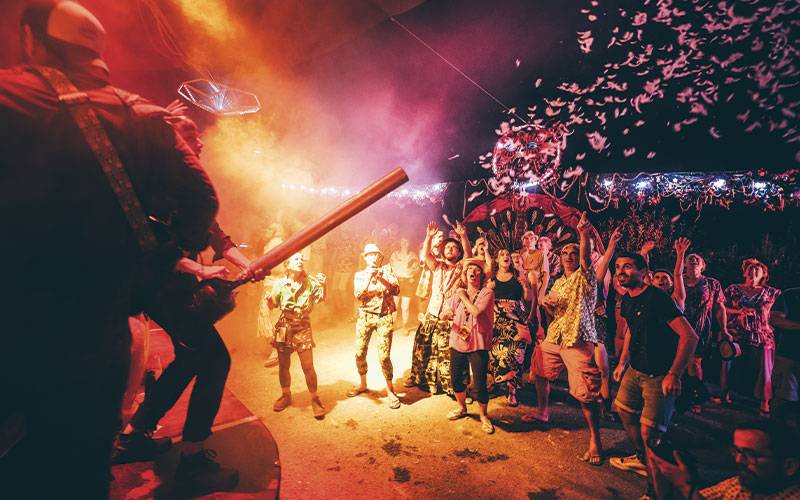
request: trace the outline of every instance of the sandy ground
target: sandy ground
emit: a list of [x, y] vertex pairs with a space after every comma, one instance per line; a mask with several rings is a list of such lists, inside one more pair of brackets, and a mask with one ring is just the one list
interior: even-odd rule
[[[530, 424], [519, 420], [526, 407], [537, 404], [533, 385], [519, 392], [520, 407], [508, 407], [503, 396], [494, 397], [489, 404], [489, 414], [497, 431], [490, 436], [481, 431], [476, 402], [470, 407], [471, 417], [452, 422], [445, 416], [456, 404], [449, 398], [401, 386], [410, 371], [413, 336], [395, 333], [391, 356], [394, 366], [394, 383], [403, 403], [400, 409], [390, 410], [373, 338], [368, 356], [370, 393], [348, 398], [345, 392], [358, 381], [354, 358], [355, 322], [339, 317], [336, 325], [323, 303], [312, 315], [315, 343], [314, 355], [319, 384], [319, 395], [328, 412], [323, 421], [314, 420], [299, 358], [292, 356], [292, 406], [277, 414], [271, 407], [280, 394], [277, 367], [263, 368], [263, 346], [254, 339], [258, 296], [256, 288], [244, 292], [236, 311], [218, 325], [234, 359], [227, 387], [265, 424], [277, 441], [282, 466], [281, 499], [355, 499], [370, 498], [401, 499], [637, 499], [646, 491], [646, 478], [610, 467], [608, 460], [598, 468], [577, 460], [588, 448], [588, 431], [578, 404], [568, 393], [565, 374], [551, 386], [551, 422]], [[733, 462], [727, 450], [730, 430], [735, 422], [753, 418], [753, 400], [729, 407], [706, 403], [701, 414], [675, 415], [669, 434], [676, 445], [697, 455], [702, 476], [708, 484], [733, 475]], [[608, 455], [627, 456], [634, 451], [619, 423], [602, 422], [601, 436]]]
[[[527, 424], [520, 420], [526, 404], [535, 404], [535, 393], [530, 387], [520, 394], [523, 405], [514, 409], [506, 405], [504, 395], [491, 399], [488, 412], [497, 429], [493, 436], [483, 433], [477, 415], [477, 402], [471, 406], [471, 418], [450, 422], [444, 417], [456, 404], [444, 395], [433, 396], [416, 389], [403, 389], [402, 382], [409, 373], [413, 335], [395, 334], [392, 350], [396, 386], [404, 406], [394, 411], [387, 406], [386, 391], [372, 340], [368, 361], [370, 393], [349, 399], [345, 393], [358, 379], [354, 361], [354, 324], [344, 323], [335, 327], [315, 328], [315, 364], [319, 379], [319, 394], [329, 413], [321, 422], [312, 417], [309, 397], [298, 358], [293, 358], [292, 375], [293, 406], [278, 414], [272, 410], [273, 403], [280, 395], [277, 368], [263, 368], [263, 357], [248, 349], [232, 349], [233, 365], [227, 387], [267, 426], [277, 440], [282, 466], [281, 497], [286, 499], [363, 498], [424, 498], [457, 499], [470, 498], [523, 499], [636, 498], [645, 491], [645, 478], [611, 468], [607, 462], [599, 468], [587, 465], [576, 458], [588, 448], [588, 433], [577, 403], [568, 396], [564, 380], [553, 386], [550, 424]], [[603, 426], [604, 447], [619, 455], [633, 451], [619, 425]]]

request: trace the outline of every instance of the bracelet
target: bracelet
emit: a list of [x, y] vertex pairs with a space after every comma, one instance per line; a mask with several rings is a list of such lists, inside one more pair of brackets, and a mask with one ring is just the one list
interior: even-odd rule
[[675, 373], [670, 369], [669, 371], [668, 369], [668, 374], [679, 379], [681, 377]]

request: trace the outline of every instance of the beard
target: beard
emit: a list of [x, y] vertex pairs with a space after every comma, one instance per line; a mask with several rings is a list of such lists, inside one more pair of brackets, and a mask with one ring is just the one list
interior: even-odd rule
[[746, 469], [740, 469], [738, 475], [741, 485], [753, 492], [758, 493], [770, 493], [782, 490], [786, 482], [781, 478], [767, 479], [759, 477], [751, 471]]

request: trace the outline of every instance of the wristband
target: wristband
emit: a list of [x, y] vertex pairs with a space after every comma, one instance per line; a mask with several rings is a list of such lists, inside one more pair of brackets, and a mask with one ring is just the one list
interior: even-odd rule
[[675, 373], [670, 369], [669, 371], [668, 369], [668, 374], [679, 379], [680, 379], [680, 376]]

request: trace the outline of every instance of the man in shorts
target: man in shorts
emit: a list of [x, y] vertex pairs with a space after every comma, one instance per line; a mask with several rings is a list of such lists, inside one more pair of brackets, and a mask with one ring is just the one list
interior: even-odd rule
[[603, 451], [599, 431], [601, 373], [594, 360], [594, 349], [597, 342], [594, 314], [597, 296], [597, 279], [590, 260], [589, 231], [591, 227], [583, 213], [577, 228], [580, 238], [580, 245], [572, 244], [565, 245], [561, 251], [561, 263], [565, 274], [557, 280], [543, 302], [547, 312], [553, 319], [549, 326], [546, 338], [536, 349], [534, 356], [534, 368], [539, 407], [521, 418], [527, 422], [549, 420], [549, 394], [550, 382], [556, 379], [563, 369], [567, 369], [570, 393], [579, 401], [590, 430], [590, 441], [588, 451], [580, 459], [598, 467], [603, 461]]
[[[675, 399], [681, 392], [680, 378], [691, 360], [699, 338], [667, 292], [643, 282], [647, 272], [647, 262], [641, 254], [623, 253], [616, 260], [615, 273], [618, 284], [629, 292], [622, 297], [621, 314], [626, 320], [628, 326], [619, 364], [614, 372], [614, 379], [621, 382], [615, 403], [624, 427], [637, 452], [633, 456], [610, 459], [611, 466], [647, 476], [649, 453], [644, 443], [657, 432], [665, 432], [674, 409]], [[650, 484], [647, 495], [655, 498]]]

